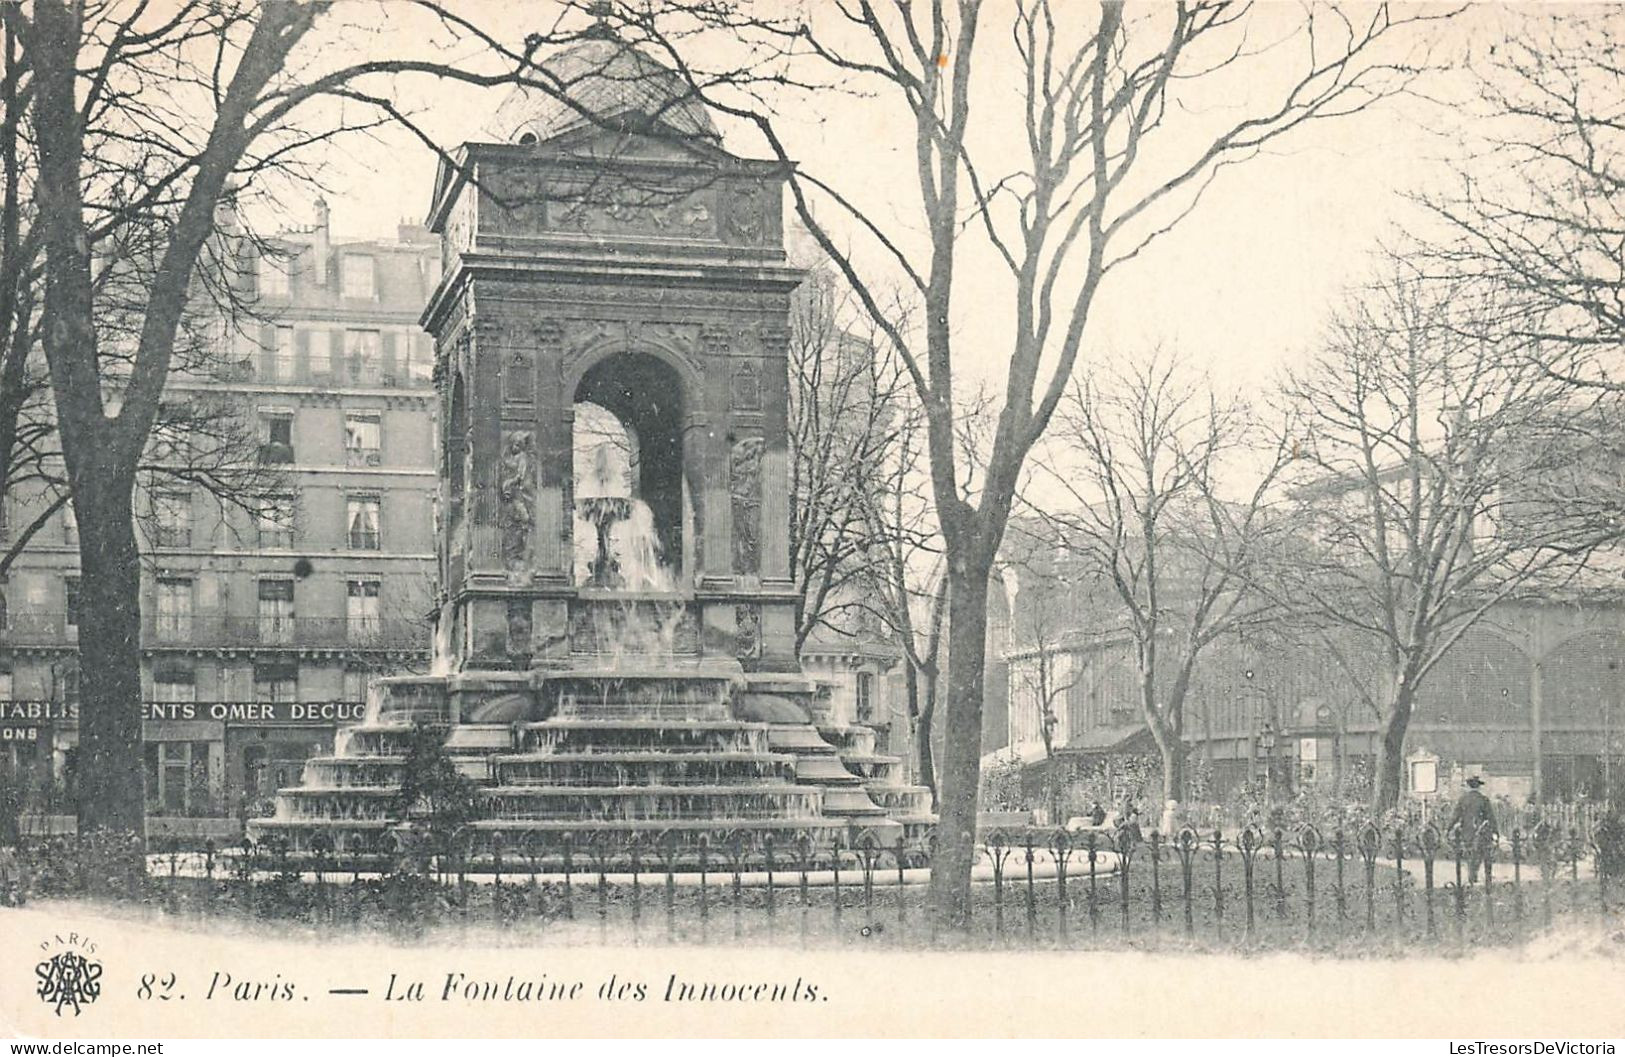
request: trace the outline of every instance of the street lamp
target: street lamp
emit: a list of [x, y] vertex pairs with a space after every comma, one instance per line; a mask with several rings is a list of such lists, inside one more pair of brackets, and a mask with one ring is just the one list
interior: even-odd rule
[[1266, 719], [1258, 735], [1258, 745], [1265, 758], [1265, 802], [1267, 807], [1273, 803], [1272, 786], [1274, 751], [1276, 747], [1277, 735], [1272, 723]]

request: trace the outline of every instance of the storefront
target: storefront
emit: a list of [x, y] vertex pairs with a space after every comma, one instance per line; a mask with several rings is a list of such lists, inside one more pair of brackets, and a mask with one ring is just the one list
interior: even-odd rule
[[299, 784], [305, 760], [312, 756], [333, 754], [336, 730], [361, 722], [365, 709], [364, 702], [278, 702], [227, 703], [209, 707], [219, 709], [225, 726], [224, 751], [227, 762], [227, 786], [235, 793], [230, 813], [238, 818], [256, 815], [270, 808], [270, 800], [277, 789]]
[[55, 727], [65, 719], [71, 706], [58, 702], [0, 700], [0, 773], [9, 785], [29, 800], [49, 793], [55, 771], [52, 764]]
[[[143, 769], [147, 815], [164, 834], [224, 836], [227, 828], [235, 834], [242, 820], [268, 809], [276, 789], [299, 784], [306, 758], [333, 753], [337, 730], [361, 722], [366, 708], [362, 701], [224, 701], [155, 700], [143, 702]], [[48, 794], [63, 802], [48, 813], [71, 815], [69, 789], [78, 734], [78, 706], [70, 702], [0, 700], [0, 769], [20, 788], [32, 790], [31, 800]], [[222, 825], [198, 827], [183, 820], [218, 820]]]

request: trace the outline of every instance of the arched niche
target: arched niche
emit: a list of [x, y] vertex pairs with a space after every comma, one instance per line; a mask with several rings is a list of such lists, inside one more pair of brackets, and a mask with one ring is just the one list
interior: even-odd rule
[[583, 373], [573, 392], [571, 492], [573, 504], [574, 580], [578, 586], [636, 591], [672, 591], [684, 582], [685, 527], [691, 521], [684, 467], [684, 384], [679, 372], [657, 356], [639, 351], [621, 351], [598, 360]]
[[1542, 660], [1543, 722], [1546, 726], [1582, 728], [1592, 726], [1616, 728], [1625, 723], [1625, 634], [1611, 629], [1598, 629], [1580, 633], [1555, 646]]

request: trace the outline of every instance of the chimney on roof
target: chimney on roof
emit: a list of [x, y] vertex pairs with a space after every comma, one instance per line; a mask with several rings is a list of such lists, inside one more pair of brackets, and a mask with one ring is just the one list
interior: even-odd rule
[[329, 231], [330, 214], [328, 204], [324, 197], [318, 196], [314, 203], [316, 220], [312, 242], [313, 257], [312, 262], [312, 279], [316, 286], [325, 286], [327, 279], [328, 258], [330, 250]]

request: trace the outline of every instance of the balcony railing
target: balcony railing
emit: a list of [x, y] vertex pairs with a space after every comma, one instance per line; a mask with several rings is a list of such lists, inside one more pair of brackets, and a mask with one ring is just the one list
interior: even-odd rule
[[393, 370], [386, 369], [381, 363], [340, 354], [332, 356], [314, 355], [292, 362], [284, 361], [273, 363], [255, 359], [223, 362], [208, 372], [216, 381], [228, 383], [307, 384], [334, 384], [370, 387], [418, 389], [431, 387], [432, 380], [425, 371], [397, 361]]
[[264, 646], [298, 649], [428, 650], [432, 632], [422, 621], [377, 618], [189, 615], [151, 614], [145, 618], [143, 632], [144, 645], [191, 646], [206, 648], [240, 648]]
[[64, 613], [26, 613], [11, 612], [6, 622], [0, 625], [0, 644], [20, 646], [46, 646], [72, 644], [77, 641], [77, 626], [68, 624]]

